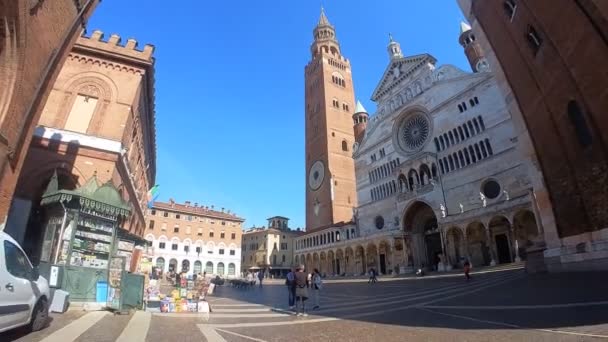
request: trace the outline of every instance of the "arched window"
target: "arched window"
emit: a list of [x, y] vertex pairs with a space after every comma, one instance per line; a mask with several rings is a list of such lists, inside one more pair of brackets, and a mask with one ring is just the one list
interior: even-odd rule
[[196, 274], [201, 273], [202, 269], [202, 265], [201, 261], [198, 261], [198, 260], [194, 262], [194, 265], [193, 270], [194, 274]]
[[459, 138], [458, 132], [456, 128], [455, 127], [452, 131], [455, 138], [456, 143], [459, 143], [460, 141], [460, 136]]
[[485, 131], [485, 125], [482, 117], [480, 116], [478, 116], [478, 120], [482, 131]]
[[466, 164], [469, 165], [471, 162], [468, 150], [465, 146], [464, 152], [465, 160], [466, 160]]
[[343, 140], [342, 143], [342, 150], [344, 151], [348, 151], [348, 144], [346, 140]]
[[458, 129], [459, 134], [460, 138], [460, 142], [461, 141], [465, 140], [465, 136], [463, 130], [461, 126], [459, 126]]
[[592, 135], [586, 122], [585, 118], [579, 105], [576, 101], [569, 101], [567, 106], [568, 116], [569, 120], [573, 127], [578, 140], [582, 147], [588, 147], [592, 142]]
[[472, 146], [470, 146], [468, 147], [471, 158], [473, 163], [475, 163], [477, 160], [475, 154], [475, 152]]
[[493, 155], [493, 151], [489, 141], [489, 139], [485, 139], [484, 142], [485, 140], [486, 147], [488, 151], [488, 153], [491, 157]]
[[483, 158], [487, 158], [488, 156], [484, 141], [480, 141], [479, 144]]
[[449, 131], [448, 136], [449, 134], [450, 144], [453, 145], [454, 145], [455, 142], [454, 137], [452, 131]]
[[455, 165], [457, 169], [461, 168], [458, 157], [457, 158], [457, 154], [455, 151], [452, 155], [453, 159], [454, 159]]
[[476, 153], [477, 159], [480, 160], [482, 159], [482, 157], [479, 147], [477, 143], [474, 144], [474, 145]]
[[448, 148], [449, 147], [451, 146], [450, 141], [448, 137], [448, 135], [449, 134], [445, 133], [443, 135], [445, 142]]
[[445, 148], [445, 142], [442, 135], [441, 137], [440, 135], [439, 141], [440, 139], [441, 150], [444, 150]]
[[475, 133], [472, 122], [471, 121], [467, 121], [467, 123], [471, 136], [475, 135]]
[[451, 154], [450, 156], [449, 154], [448, 158], [451, 171], [452, 170], [454, 170], [454, 162]]
[[219, 262], [217, 266], [217, 274], [221, 276], [225, 275], [224, 274], [224, 263], [220, 262]]
[[470, 138], [470, 136], [468, 128], [466, 124], [463, 125], [466, 138]]
[[436, 151], [439, 152], [440, 150], [439, 142], [437, 138], [434, 138], [435, 148], [436, 146]]
[[[229, 263], [228, 268], [228, 275], [234, 276], [235, 274], [235, 264], [233, 263]], [[285, 259], [285, 256], [283, 256], [283, 259]]]
[[459, 153], [458, 154], [461, 166], [463, 167], [466, 166], [462, 150], [457, 152]]
[[477, 134], [480, 133], [481, 130], [476, 118], [473, 118], [473, 122], [475, 129], [475, 130]]
[[443, 162], [444, 161], [440, 159], [439, 161], [440, 163], [440, 169], [442, 174], [445, 174], [446, 173], [445, 170]]
[[432, 163], [431, 170], [432, 178], [437, 178], [437, 167], [435, 163]]
[[346, 238], [347, 240], [350, 239], [350, 233], [348, 229], [346, 232]]
[[156, 262], [156, 266], [162, 270], [164, 270], [165, 260], [163, 257], [158, 257], [160, 258], [157, 258]]

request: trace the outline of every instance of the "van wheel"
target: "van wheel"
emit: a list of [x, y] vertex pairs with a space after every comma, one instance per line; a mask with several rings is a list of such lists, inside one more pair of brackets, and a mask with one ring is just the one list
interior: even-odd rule
[[48, 310], [49, 310], [47, 302], [43, 297], [37, 303], [33, 311], [30, 323], [28, 327], [30, 331], [37, 331], [42, 329], [46, 326], [48, 319]]

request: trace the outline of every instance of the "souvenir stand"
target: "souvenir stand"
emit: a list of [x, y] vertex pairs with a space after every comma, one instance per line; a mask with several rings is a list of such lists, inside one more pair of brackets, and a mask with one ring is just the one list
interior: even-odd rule
[[102, 303], [108, 300], [108, 284], [115, 289], [111, 294], [120, 296], [121, 282], [116, 280], [119, 266], [122, 273], [126, 256], [118, 255], [120, 262], [115, 258], [117, 233], [122, 230], [120, 226], [131, 213], [128, 203], [124, 202], [117, 190], [110, 182], [98, 187], [97, 176], [93, 176], [80, 188], [73, 190], [58, 189], [58, 180], [55, 172], [42, 198], [42, 204], [45, 214], [45, 227], [40, 266], [41, 273], [49, 280], [49, 284], [52, 288], [67, 291], [72, 302], [93, 302]]

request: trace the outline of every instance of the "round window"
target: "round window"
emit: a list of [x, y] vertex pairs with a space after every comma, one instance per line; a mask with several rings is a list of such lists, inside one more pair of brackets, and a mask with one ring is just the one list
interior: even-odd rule
[[406, 115], [399, 119], [394, 127], [393, 135], [394, 143], [398, 146], [402, 153], [409, 154], [414, 154], [421, 150], [428, 142], [432, 133], [432, 124], [427, 115], [422, 112], [416, 112]]
[[377, 216], [375, 219], [375, 224], [377, 229], [382, 229], [384, 226], [384, 220], [382, 216]]
[[494, 180], [490, 180], [486, 182], [485, 182], [482, 187], [482, 191], [485, 196], [490, 199], [493, 199], [497, 197], [500, 193], [501, 188], [500, 187], [499, 183]]

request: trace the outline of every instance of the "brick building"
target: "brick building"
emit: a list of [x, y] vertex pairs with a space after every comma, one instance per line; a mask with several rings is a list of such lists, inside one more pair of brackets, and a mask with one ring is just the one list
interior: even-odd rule
[[296, 230], [289, 229], [288, 218], [279, 216], [268, 218], [268, 227], [251, 228], [243, 233], [242, 242], [242, 271], [262, 271], [269, 275], [278, 276], [283, 276], [287, 274], [292, 266], [294, 266], [295, 238], [303, 234], [299, 228]]
[[132, 216], [123, 228], [143, 237], [145, 225], [146, 193], [154, 183], [156, 175], [156, 152], [154, 90], [154, 67], [153, 46], [147, 44], [140, 50], [135, 39], [129, 39], [122, 45], [120, 36], [112, 35], [104, 41], [102, 31], [94, 31], [90, 37], [82, 36], [76, 42], [55, 82], [39, 120], [21, 173], [9, 216], [7, 231], [19, 241], [24, 241], [26, 250], [35, 257], [40, 237], [39, 223], [44, 214], [39, 210], [40, 198], [52, 174], [56, 171], [59, 177], [59, 188], [74, 189], [96, 174], [100, 183], [111, 181], [119, 190], [124, 200], [132, 205]]
[[63, 64], [75, 41], [82, 31], [87, 20], [93, 12], [100, 0], [63, 0], [45, 1], [11, 0], [2, 2], [0, 9], [0, 227], [4, 226], [17, 181], [23, 165], [34, 129], [39, 119], [43, 107]]
[[215, 210], [213, 206], [200, 206], [196, 203], [186, 202], [182, 205], [171, 200], [167, 203], [163, 202], [155, 202], [147, 212], [146, 218], [147, 224], [145, 239], [152, 243], [152, 260], [154, 265], [160, 267], [165, 273], [171, 270], [178, 271], [185, 271], [189, 274], [205, 272], [209, 275], [217, 275], [229, 277], [236, 277], [240, 271], [242, 231], [242, 224], [244, 220], [228, 210]]
[[604, 114], [608, 105], [608, 66], [605, 62], [608, 58], [608, 2], [600, 0], [546, 0], [542, 1], [516, 0], [497, 1], [459, 0], [459, 4], [471, 23], [480, 43], [489, 54], [488, 58], [513, 115], [524, 157], [535, 162], [542, 173], [533, 184], [545, 239], [544, 261], [549, 270], [608, 269], [608, 138], [604, 132], [608, 129], [608, 120]]

